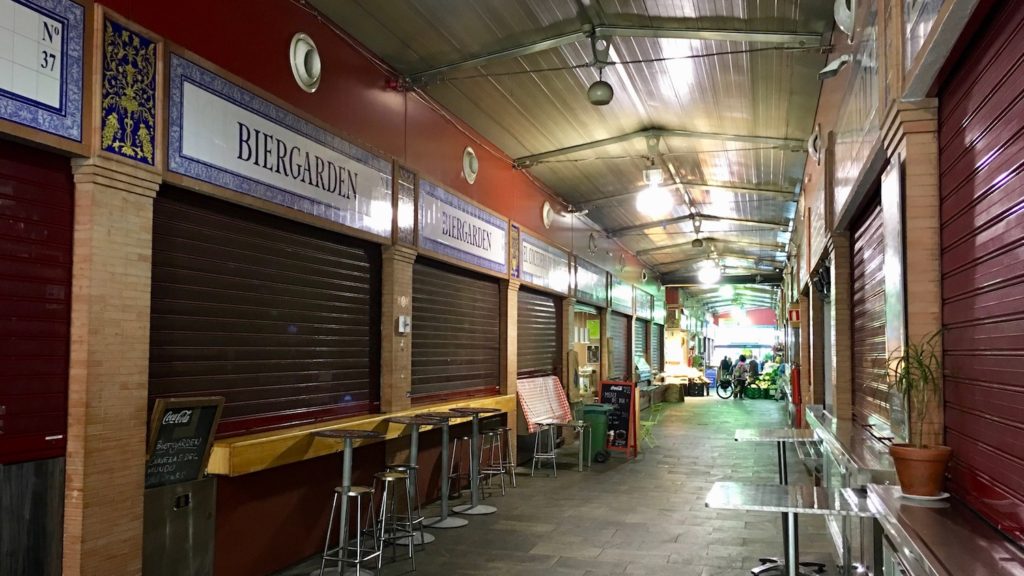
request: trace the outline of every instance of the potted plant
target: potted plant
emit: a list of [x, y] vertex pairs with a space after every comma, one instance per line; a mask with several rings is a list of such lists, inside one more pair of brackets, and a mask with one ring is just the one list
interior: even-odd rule
[[909, 344], [901, 350], [893, 350], [888, 359], [888, 370], [890, 378], [890, 387], [901, 396], [910, 417], [908, 429], [910, 442], [905, 444], [893, 444], [890, 449], [903, 494], [910, 496], [933, 497], [941, 493], [946, 467], [951, 456], [951, 448], [940, 445], [925, 445], [923, 436], [925, 419], [932, 409], [933, 403], [940, 401], [942, 394], [942, 363], [936, 347], [942, 331], [938, 331], [919, 342]]

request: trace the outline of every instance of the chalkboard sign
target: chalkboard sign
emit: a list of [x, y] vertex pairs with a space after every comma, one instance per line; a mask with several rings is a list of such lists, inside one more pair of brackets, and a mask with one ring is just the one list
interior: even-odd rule
[[614, 406], [613, 410], [608, 414], [608, 427], [611, 438], [608, 442], [608, 449], [613, 450], [624, 451], [635, 455], [637, 451], [637, 436], [634, 410], [635, 402], [635, 385], [631, 382], [603, 381], [601, 385], [600, 403]]
[[206, 468], [214, 435], [224, 402], [223, 397], [198, 397], [192, 398], [157, 399], [151, 417], [145, 478], [145, 487], [150, 488], [191, 481], [199, 479]]

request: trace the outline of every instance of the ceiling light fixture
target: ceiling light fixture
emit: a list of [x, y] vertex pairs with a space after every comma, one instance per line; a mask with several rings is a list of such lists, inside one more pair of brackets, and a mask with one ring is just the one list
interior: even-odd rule
[[704, 240], [700, 238], [701, 226], [701, 220], [698, 218], [693, 218], [693, 226], [696, 237], [692, 242], [691, 245], [694, 248], [704, 248]]
[[671, 210], [673, 203], [673, 197], [669, 190], [660, 186], [663, 180], [663, 170], [655, 165], [652, 159], [650, 164], [644, 168], [642, 176], [647, 187], [639, 193], [636, 199], [636, 207], [639, 212], [649, 217], [656, 218], [664, 216]]
[[603, 106], [609, 104], [612, 100], [614, 96], [614, 91], [611, 85], [607, 82], [603, 80], [603, 68], [599, 70], [599, 79], [590, 85], [587, 92], [588, 99], [591, 104], [597, 106]]
[[713, 285], [718, 283], [721, 278], [721, 269], [717, 262], [713, 260], [706, 260], [701, 263], [698, 273], [698, 280], [705, 285]]

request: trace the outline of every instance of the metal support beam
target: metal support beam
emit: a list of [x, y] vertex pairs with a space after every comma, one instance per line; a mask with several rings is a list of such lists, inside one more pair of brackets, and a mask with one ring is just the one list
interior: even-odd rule
[[805, 144], [804, 140], [763, 136], [728, 134], [655, 128], [650, 128], [629, 133], [526, 156], [515, 159], [513, 164], [518, 168], [527, 168], [547, 159], [569, 155], [584, 151], [603, 147], [639, 138], [659, 137], [664, 138], [679, 138], [747, 143], [771, 146], [781, 149], [797, 151], [805, 151]]
[[[752, 262], [756, 264], [760, 263], [775, 269], [781, 270], [785, 263], [779, 260], [759, 258], [747, 254], [725, 253], [719, 252], [715, 254], [717, 258], [727, 258]], [[655, 267], [674, 266], [680, 266], [685, 264], [710, 259], [706, 253], [702, 255], [673, 261], [658, 263], [654, 263], [651, 265]]]
[[607, 234], [609, 238], [614, 238], [628, 233], [640, 231], [677, 224], [691, 219], [692, 217], [696, 217], [706, 221], [717, 221], [773, 227], [783, 231], [788, 230], [788, 222], [776, 222], [718, 216], [703, 214], [696, 214], [674, 217], [660, 220], [648, 223], [630, 226], [609, 231]]
[[[703, 189], [712, 192], [719, 192], [737, 194], [748, 194], [776, 198], [781, 201], [790, 202], [796, 202], [794, 190], [762, 188], [758, 187], [734, 186], [724, 186], [698, 182], [683, 181], [676, 183], [669, 183], [666, 187], [678, 187]], [[578, 210], [588, 210], [609, 204], [614, 204], [634, 197], [641, 192], [637, 190], [584, 202], [572, 205]]]
[[[702, 239], [706, 242], [711, 242], [718, 245], [730, 245], [749, 246], [768, 249], [779, 252], [784, 252], [787, 247], [783, 244], [768, 244], [738, 240], [713, 237], [706, 237]], [[652, 248], [635, 251], [636, 256], [642, 256], [653, 253], [680, 248], [691, 247], [691, 242], [681, 242], [672, 244], [656, 246]]]
[[422, 84], [450, 72], [461, 69], [478, 67], [496, 61], [520, 57], [579, 42], [591, 36], [605, 38], [629, 37], [668, 38], [699, 40], [718, 40], [744, 42], [754, 42], [798, 46], [821, 46], [822, 35], [813, 33], [793, 33], [766, 31], [726, 30], [712, 30], [700, 28], [672, 27], [650, 27], [598, 25], [593, 27], [585, 26], [582, 30], [557, 35], [525, 44], [482, 54], [408, 75], [405, 80], [412, 85]]

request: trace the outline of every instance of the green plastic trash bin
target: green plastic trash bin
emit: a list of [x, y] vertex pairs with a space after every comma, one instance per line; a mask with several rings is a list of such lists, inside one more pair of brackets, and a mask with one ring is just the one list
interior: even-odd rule
[[593, 441], [590, 450], [589, 458], [591, 458], [593, 462], [602, 463], [607, 461], [610, 455], [606, 447], [608, 430], [608, 414], [615, 408], [611, 405], [605, 404], [585, 404], [583, 411], [583, 419], [590, 424]]

